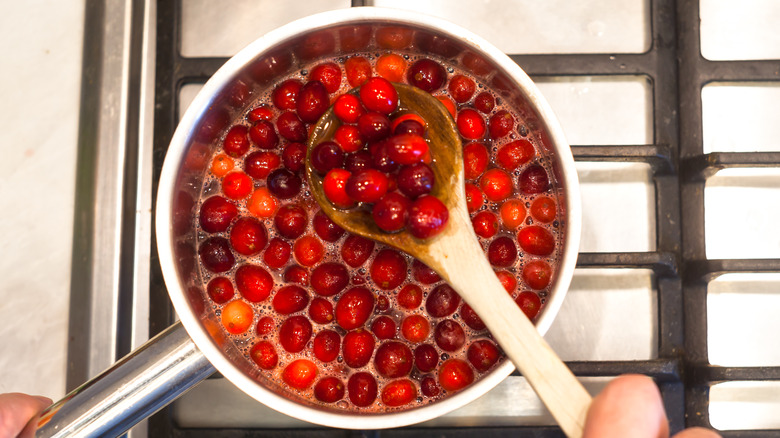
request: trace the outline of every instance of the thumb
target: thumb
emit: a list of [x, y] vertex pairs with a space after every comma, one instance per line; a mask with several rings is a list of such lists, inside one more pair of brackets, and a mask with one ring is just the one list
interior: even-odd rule
[[659, 390], [653, 381], [649, 377], [638, 375], [627, 375], [618, 377], [609, 383], [598, 396], [594, 398], [588, 413], [584, 430], [583, 438], [669, 438], [669, 432], [668, 423]]

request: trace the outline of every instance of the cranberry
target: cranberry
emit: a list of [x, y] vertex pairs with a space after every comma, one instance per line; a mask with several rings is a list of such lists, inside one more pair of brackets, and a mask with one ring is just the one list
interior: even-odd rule
[[472, 223], [475, 233], [479, 236], [485, 238], [491, 238], [497, 233], [499, 224], [496, 215], [490, 211], [481, 211], [472, 218]]
[[286, 269], [284, 273], [284, 280], [285, 282], [298, 284], [306, 287], [309, 283], [309, 273], [306, 269], [302, 267], [297, 265], [293, 265]]
[[408, 70], [407, 77], [408, 83], [430, 93], [443, 86], [447, 78], [447, 73], [444, 67], [436, 61], [425, 58], [414, 62]]
[[474, 373], [468, 363], [459, 359], [448, 359], [439, 367], [438, 377], [439, 383], [444, 390], [452, 392], [462, 389], [471, 384], [474, 380]]
[[340, 263], [328, 262], [318, 266], [312, 271], [311, 280], [311, 288], [318, 294], [324, 296], [332, 296], [340, 292], [346, 287], [349, 282], [349, 275], [346, 267]]
[[505, 227], [510, 230], [516, 229], [525, 222], [526, 214], [526, 209], [524, 204], [521, 200], [515, 199], [509, 199], [502, 204], [500, 208], [500, 213], [502, 222]]
[[361, 135], [366, 141], [370, 142], [382, 139], [388, 136], [391, 130], [391, 125], [390, 121], [386, 115], [378, 112], [367, 112], [359, 117], [357, 123], [357, 127]]
[[269, 296], [274, 285], [274, 280], [270, 273], [260, 266], [249, 264], [241, 265], [236, 271], [235, 276], [236, 285], [239, 292], [246, 300], [254, 303], [263, 301]]
[[422, 379], [420, 384], [421, 390], [424, 396], [431, 397], [435, 397], [440, 393], [440, 389], [436, 380], [436, 379], [430, 376], [427, 376]]
[[323, 330], [314, 337], [312, 349], [314, 356], [321, 361], [325, 363], [335, 360], [338, 356], [341, 345], [341, 338], [338, 333], [332, 330]]
[[366, 407], [371, 405], [375, 400], [377, 396], [378, 390], [377, 382], [371, 374], [366, 372], [358, 372], [351, 375], [347, 384], [347, 392], [349, 400], [356, 406], [361, 407]]
[[477, 178], [486, 171], [489, 160], [489, 156], [487, 148], [483, 143], [473, 142], [463, 147], [464, 170], [465, 178], [469, 180], [472, 180]]
[[306, 152], [306, 146], [302, 143], [295, 142], [287, 144], [282, 153], [282, 159], [285, 167], [292, 172], [298, 172], [303, 169]]
[[241, 300], [235, 300], [226, 304], [221, 310], [221, 322], [224, 328], [231, 334], [242, 334], [248, 329], [252, 322], [254, 315], [254, 313], [251, 306]]
[[474, 311], [468, 304], [464, 303], [461, 307], [459, 314], [466, 325], [474, 330], [479, 331], [484, 330], [486, 327], [484, 323], [480, 317]]
[[480, 93], [475, 97], [474, 101], [474, 105], [477, 109], [483, 113], [487, 114], [491, 112], [495, 106], [495, 100], [490, 93], [485, 91]]
[[234, 288], [230, 280], [225, 277], [215, 277], [207, 284], [207, 292], [211, 300], [217, 304], [222, 304], [228, 302], [234, 295]]
[[394, 320], [388, 316], [384, 315], [378, 317], [372, 322], [371, 326], [371, 330], [377, 338], [381, 340], [390, 339], [394, 338], [396, 333], [396, 324]]
[[444, 317], [450, 315], [456, 311], [461, 302], [461, 298], [452, 287], [445, 283], [438, 286], [431, 291], [426, 300], [426, 310], [432, 317]]
[[438, 323], [434, 331], [434, 338], [438, 347], [445, 351], [454, 352], [461, 348], [465, 342], [465, 333], [462, 327], [458, 323], [451, 319], [447, 319]]
[[314, 323], [323, 324], [327, 324], [334, 320], [334, 308], [330, 301], [324, 298], [316, 297], [311, 301], [309, 308], [309, 316]]
[[212, 196], [204, 201], [201, 207], [199, 218], [200, 225], [203, 230], [210, 233], [216, 233], [226, 231], [233, 219], [237, 216], [238, 210], [236, 206], [226, 199], [220, 196]]
[[344, 161], [344, 168], [348, 171], [353, 173], [357, 171], [369, 168], [372, 166], [372, 156], [367, 150], [361, 150], [354, 153], [347, 155]]
[[398, 94], [391, 82], [381, 77], [372, 77], [367, 80], [360, 88], [359, 92], [361, 100], [366, 108], [370, 111], [375, 111], [384, 114], [390, 114], [398, 107]]
[[388, 53], [380, 56], [376, 62], [375, 68], [378, 75], [392, 82], [403, 82], [404, 74], [406, 67], [406, 60], [400, 55], [392, 53]]
[[552, 272], [552, 268], [548, 263], [542, 260], [535, 260], [525, 264], [522, 271], [522, 276], [525, 283], [530, 287], [534, 289], [539, 290], [546, 288], [550, 283]]
[[392, 133], [395, 134], [409, 134], [421, 136], [425, 135], [425, 126], [417, 120], [411, 119], [407, 119], [399, 121], [400, 117], [392, 122], [394, 127]]
[[511, 272], [505, 271], [496, 271], [496, 275], [502, 285], [507, 292], [512, 295], [517, 285], [517, 280]]
[[268, 240], [265, 226], [261, 222], [254, 218], [245, 216], [238, 219], [233, 226], [230, 232], [230, 242], [234, 250], [240, 254], [248, 256], [254, 255], [261, 251], [266, 245]]
[[344, 337], [342, 345], [342, 355], [345, 363], [352, 368], [359, 368], [368, 364], [374, 351], [375, 345], [373, 334], [361, 328], [360, 329], [349, 331]]
[[379, 171], [372, 169], [366, 169], [354, 173], [347, 181], [345, 189], [347, 194], [356, 201], [363, 202], [375, 203], [384, 196], [388, 189], [388, 179], [386, 175]]
[[458, 112], [456, 122], [459, 133], [465, 138], [473, 140], [480, 139], [484, 136], [486, 129], [485, 122], [482, 116], [476, 110], [469, 108], [464, 108]]
[[467, 182], [465, 185], [465, 189], [467, 208], [469, 213], [473, 213], [481, 208], [484, 202], [484, 199], [482, 193], [479, 188], [475, 185]]
[[370, 290], [363, 287], [353, 287], [345, 292], [338, 300], [335, 307], [335, 316], [337, 324], [346, 330], [350, 330], [360, 327], [367, 321], [373, 310], [374, 306], [374, 297]]
[[303, 84], [298, 79], [289, 79], [284, 81], [275, 88], [272, 93], [272, 101], [277, 108], [284, 110], [292, 110], [296, 108], [296, 101]]
[[334, 168], [329, 171], [328, 172], [323, 180], [323, 190], [327, 198], [335, 207], [345, 209], [353, 207], [356, 202], [346, 193], [346, 185], [352, 173], [346, 170], [338, 168]]
[[507, 267], [515, 263], [518, 254], [516, 246], [512, 239], [506, 236], [502, 236], [493, 240], [488, 247], [488, 258], [492, 266]]
[[416, 314], [412, 314], [403, 319], [401, 325], [401, 333], [404, 338], [410, 342], [417, 343], [425, 341], [428, 337], [430, 333], [430, 324], [424, 316]]
[[281, 288], [276, 292], [272, 301], [272, 305], [275, 311], [280, 314], [291, 314], [303, 310], [308, 305], [309, 297], [304, 289], [295, 285], [288, 285]]
[[456, 74], [449, 80], [448, 88], [450, 95], [457, 103], [464, 103], [470, 100], [476, 89], [476, 83], [470, 78], [460, 74]]
[[200, 244], [199, 255], [202, 263], [209, 271], [217, 273], [225, 272], [231, 269], [235, 262], [235, 259], [231, 251], [229, 243], [227, 239], [220, 237], [211, 237]]
[[276, 124], [277, 129], [279, 134], [286, 139], [295, 142], [304, 142], [307, 138], [307, 130], [304, 124], [298, 116], [293, 111], [286, 111], [279, 115]]
[[313, 81], [318, 81], [324, 85], [328, 93], [333, 93], [340, 89], [342, 73], [340, 67], [334, 62], [325, 62], [314, 67], [309, 74], [309, 79]]
[[370, 152], [373, 157], [373, 167], [381, 172], [390, 173], [394, 172], [398, 168], [398, 164], [390, 158], [390, 145], [388, 141], [380, 141], [380, 142], [372, 144]]
[[449, 217], [449, 213], [447, 208], [438, 198], [428, 195], [423, 195], [412, 202], [409, 211], [409, 216], [407, 225], [410, 233], [415, 237], [419, 239], [425, 239], [435, 236], [443, 230]]
[[345, 230], [331, 220], [325, 213], [320, 210], [315, 215], [312, 222], [313, 227], [317, 235], [323, 240], [329, 242], [335, 242], [344, 234]]
[[341, 249], [341, 255], [343, 260], [349, 265], [353, 267], [361, 266], [370, 256], [374, 248], [375, 244], [372, 240], [366, 239], [358, 235], [350, 234], [345, 240]]
[[223, 149], [226, 154], [234, 158], [242, 157], [249, 150], [250, 146], [248, 135], [248, 127], [241, 125], [236, 125], [229, 130], [226, 135], [223, 142]]
[[439, 282], [442, 278], [435, 271], [420, 261], [415, 259], [412, 265], [412, 270], [414, 278], [419, 282], [425, 284], [431, 284]]
[[278, 168], [281, 162], [280, 158], [276, 153], [268, 151], [259, 151], [249, 154], [244, 161], [244, 171], [253, 178], [259, 180], [267, 178], [270, 173], [275, 169]]
[[503, 168], [508, 171], [511, 171], [528, 162], [535, 154], [535, 150], [532, 144], [527, 139], [521, 139], [519, 140], [515, 140], [500, 147], [496, 155], [496, 162]]
[[549, 188], [549, 181], [548, 176], [544, 168], [538, 164], [534, 164], [524, 170], [519, 177], [519, 189], [525, 194], [536, 194], [546, 192]]
[[251, 127], [249, 131], [249, 136], [258, 147], [262, 149], [274, 149], [278, 143], [278, 136], [272, 123], [264, 120], [260, 120]]
[[376, 42], [381, 48], [395, 50], [403, 49], [409, 46], [412, 42], [414, 33], [411, 29], [403, 27], [393, 26], [379, 27], [376, 32]]
[[376, 310], [378, 312], [383, 312], [388, 310], [390, 305], [389, 299], [384, 295], [378, 295], [377, 297]]
[[421, 344], [414, 349], [414, 359], [416, 368], [423, 372], [429, 372], [434, 370], [438, 364], [439, 356], [437, 350], [431, 344]]
[[282, 324], [279, 331], [279, 342], [285, 350], [291, 353], [296, 353], [303, 350], [311, 337], [312, 333], [312, 325], [305, 316], [297, 315], [287, 318]]
[[334, 113], [343, 123], [357, 123], [359, 119], [365, 112], [364, 108], [358, 97], [352, 94], [343, 94], [336, 99], [334, 103]]
[[235, 171], [227, 174], [222, 181], [222, 192], [229, 198], [235, 200], [243, 199], [250, 195], [254, 188], [252, 179], [246, 174], [240, 171]]
[[530, 212], [532, 217], [539, 222], [548, 223], [553, 221], [557, 213], [556, 208], [556, 201], [549, 197], [543, 196], [534, 200], [530, 208]]
[[261, 120], [271, 120], [274, 114], [272, 109], [267, 105], [263, 104], [251, 110], [247, 115], [247, 120], [251, 122], [255, 122]]
[[408, 379], [399, 379], [387, 383], [383, 388], [381, 394], [381, 399], [383, 404], [390, 407], [397, 407], [407, 405], [417, 398], [417, 391], [416, 387], [412, 381]]
[[500, 110], [494, 114], [489, 118], [488, 125], [490, 136], [494, 139], [499, 139], [509, 134], [514, 126], [514, 118], [507, 110]]
[[300, 204], [288, 204], [281, 207], [277, 212], [274, 219], [274, 224], [280, 235], [289, 239], [294, 239], [302, 235], [306, 228], [308, 220], [308, 216], [306, 211]]
[[289, 243], [280, 238], [273, 238], [269, 243], [263, 255], [263, 260], [267, 266], [273, 269], [278, 269], [287, 264], [291, 255], [292, 249]]
[[515, 301], [527, 317], [532, 320], [536, 317], [539, 312], [541, 308], [541, 301], [539, 297], [536, 293], [529, 291], [522, 291], [515, 300]]
[[326, 141], [320, 143], [312, 149], [310, 160], [312, 167], [318, 172], [323, 175], [327, 173], [332, 169], [342, 167], [344, 160], [344, 152], [341, 147], [332, 141]]
[[337, 128], [333, 136], [333, 140], [341, 149], [345, 153], [353, 153], [363, 148], [363, 139], [360, 134], [358, 128], [354, 125], [342, 125]]
[[415, 309], [419, 307], [422, 302], [423, 294], [422, 289], [418, 286], [414, 284], [408, 284], [399, 291], [397, 298], [398, 303], [402, 308], [409, 309]]
[[324, 255], [325, 251], [322, 243], [318, 238], [308, 235], [300, 237], [296, 240], [293, 246], [293, 251], [296, 261], [301, 265], [309, 267], [314, 265], [320, 261]]
[[425, 139], [420, 136], [412, 134], [398, 134], [388, 138], [388, 151], [390, 159], [399, 164], [404, 165], [410, 165], [422, 161], [423, 157], [429, 154], [429, 148]]
[[329, 403], [334, 403], [342, 399], [345, 393], [345, 386], [341, 380], [336, 377], [331, 376], [323, 378], [316, 383], [313, 391], [316, 399], [322, 402]]
[[312, 362], [306, 359], [297, 359], [286, 366], [282, 373], [282, 380], [288, 385], [299, 390], [304, 390], [311, 386], [315, 379], [318, 373], [316, 365]]
[[316, 122], [325, 112], [330, 105], [328, 91], [322, 83], [318, 81], [309, 81], [301, 89], [296, 102], [296, 108], [298, 115], [302, 121], [309, 123]]
[[478, 372], [487, 372], [498, 360], [500, 356], [500, 353], [497, 346], [489, 340], [483, 339], [472, 342], [467, 351], [467, 359]]
[[388, 378], [393, 378], [405, 376], [409, 374], [414, 364], [414, 356], [411, 350], [406, 344], [396, 341], [386, 341], [377, 349], [374, 361], [375, 367], [379, 374]]
[[539, 226], [527, 226], [529, 227], [522, 228], [518, 234], [518, 241], [523, 250], [533, 255], [544, 256], [550, 255], [553, 251], [555, 246], [555, 238], [551, 232], [544, 228]]
[[302, 185], [302, 181], [299, 176], [287, 169], [282, 168], [272, 171], [267, 178], [267, 186], [269, 191], [275, 196], [280, 199], [288, 199], [294, 197], [300, 192]]
[[273, 345], [267, 341], [260, 341], [251, 348], [250, 353], [250, 358], [262, 369], [269, 370], [275, 368], [278, 362], [278, 355]]
[[271, 316], [260, 317], [256, 326], [256, 330], [257, 334], [261, 336], [270, 334], [275, 328], [276, 324], [275, 320]]
[[387, 232], [393, 232], [401, 230], [406, 222], [410, 201], [404, 196], [398, 193], [394, 192], [387, 194], [375, 204], [372, 210], [372, 216], [374, 221], [378, 227]]
[[389, 290], [395, 289], [405, 281], [407, 272], [407, 266], [405, 258], [398, 251], [390, 249], [382, 249], [376, 256], [372, 262], [370, 268], [370, 274], [373, 281], [380, 289]]
[[491, 201], [496, 202], [500, 202], [507, 198], [512, 194], [514, 189], [511, 177], [508, 173], [503, 170], [497, 168], [493, 168], [484, 173], [480, 181], [480, 187], [486, 198]]
[[352, 87], [356, 87], [360, 86], [364, 83], [371, 77], [372, 69], [370, 62], [365, 57], [359, 56], [355, 56], [346, 60], [344, 65], [348, 83]]

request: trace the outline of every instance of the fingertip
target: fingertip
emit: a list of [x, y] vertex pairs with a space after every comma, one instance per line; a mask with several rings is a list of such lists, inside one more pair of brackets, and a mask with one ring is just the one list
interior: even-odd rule
[[675, 434], [673, 438], [721, 438], [721, 435], [714, 431], [709, 429], [698, 427], [693, 427], [695, 428], [690, 428]]
[[668, 437], [668, 424], [660, 392], [652, 379], [642, 375], [625, 375], [614, 378], [594, 399], [588, 413], [583, 438], [616, 438], [629, 436], [646, 438]]

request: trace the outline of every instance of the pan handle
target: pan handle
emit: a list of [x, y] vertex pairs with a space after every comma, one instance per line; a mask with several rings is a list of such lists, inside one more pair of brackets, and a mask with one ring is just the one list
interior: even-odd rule
[[67, 436], [92, 437], [118, 437], [141, 420], [150, 416], [177, 398], [189, 389], [212, 374], [215, 369], [193, 342], [179, 321], [122, 359], [110, 368], [64, 397], [41, 414], [36, 437], [63, 437]]

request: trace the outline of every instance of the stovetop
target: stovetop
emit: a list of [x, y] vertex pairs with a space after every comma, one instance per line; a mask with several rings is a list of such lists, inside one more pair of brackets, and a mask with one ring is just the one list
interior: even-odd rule
[[[234, 1], [227, 4], [195, 0], [115, 4], [87, 16], [104, 43], [92, 54], [101, 67], [92, 72], [109, 85], [114, 70], [127, 71], [117, 82], [126, 118], [99, 117], [96, 139], [120, 137], [122, 146], [83, 166], [98, 169], [96, 199], [81, 199], [82, 205], [110, 205], [109, 211], [85, 208], [93, 217], [82, 241], [85, 263], [75, 267], [71, 329], [91, 334], [69, 348], [69, 387], [78, 384], [175, 320], [157, 264], [151, 222], [155, 187], [164, 154], [181, 112], [206, 80], [232, 54], [263, 33], [296, 18], [324, 10], [370, 5], [406, 8], [447, 18], [487, 38], [514, 59], [536, 82], [558, 116], [574, 152], [583, 195], [583, 237], [577, 270], [564, 305], [546, 338], [593, 394], [618, 373], [641, 373], [653, 377], [660, 387], [673, 430], [692, 425], [716, 426], [727, 437], [772, 436], [780, 429], [779, 403], [766, 395], [780, 393], [780, 350], [772, 340], [780, 325], [774, 316], [780, 308], [780, 232], [775, 224], [780, 208], [780, 123], [780, 62], [766, 59], [780, 59], [780, 35], [773, 24], [780, 20], [780, 7], [770, 0], [744, 2], [736, 13], [728, 1], [606, 0], [597, 4], [556, 1], [354, 1], [266, 2]], [[353, 432], [318, 428], [286, 417], [254, 401], [220, 377], [214, 375], [130, 434], [136, 436], [307, 436], [314, 431], [323, 436], [352, 436]], [[486, 433], [517, 436], [562, 436], [526, 381], [516, 373], [481, 399], [457, 411], [418, 426], [372, 433], [388, 436], [428, 435], [469, 436]], [[108, 21], [125, 30], [111, 33], [95, 24]], [[111, 124], [119, 126], [119, 136], [102, 131]], [[84, 299], [91, 303], [88, 310], [75, 310]], [[106, 54], [121, 47], [119, 60]]]

